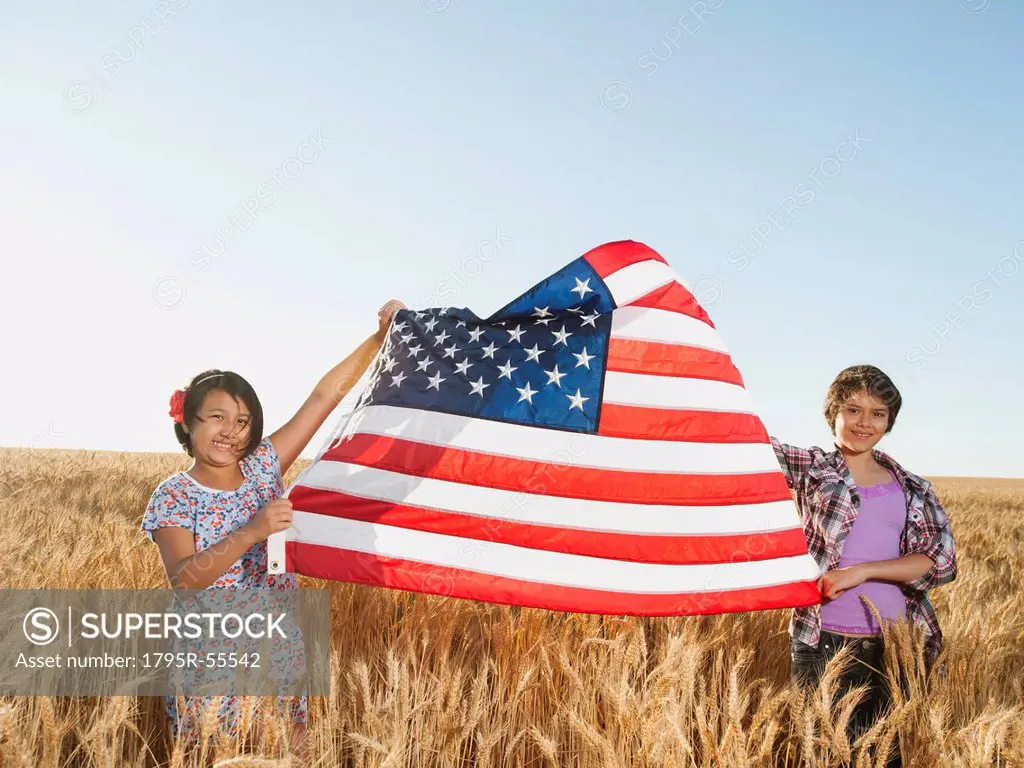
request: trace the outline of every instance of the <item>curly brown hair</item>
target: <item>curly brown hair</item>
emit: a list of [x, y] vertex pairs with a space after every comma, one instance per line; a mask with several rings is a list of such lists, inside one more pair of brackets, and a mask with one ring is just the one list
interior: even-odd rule
[[840, 410], [852, 395], [862, 391], [881, 400], [888, 409], [888, 421], [886, 433], [891, 431], [902, 404], [902, 398], [899, 391], [889, 376], [873, 365], [855, 365], [843, 369], [831, 383], [824, 404], [824, 416], [834, 436], [836, 419]]

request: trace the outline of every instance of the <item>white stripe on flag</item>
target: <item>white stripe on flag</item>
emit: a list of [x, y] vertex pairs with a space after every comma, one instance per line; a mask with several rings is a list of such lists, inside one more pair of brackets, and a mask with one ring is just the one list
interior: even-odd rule
[[[746, 389], [738, 385], [717, 381], [608, 371], [606, 375], [603, 400], [607, 403], [665, 409], [687, 409], [723, 412], [755, 413], [754, 406]], [[778, 469], [777, 463], [773, 469]]]
[[654, 260], [647, 260], [631, 264], [616, 271], [605, 277], [604, 281], [616, 304], [620, 308], [667, 284], [674, 282], [682, 282], [671, 267], [662, 262]]
[[745, 562], [709, 565], [666, 565], [615, 560], [532, 549], [500, 543], [490, 542], [485, 556], [471, 561], [464, 552], [465, 545], [476, 540], [296, 511], [288, 535], [289, 540], [322, 545], [326, 542], [338, 542], [339, 556], [347, 549], [389, 558], [397, 558], [536, 583], [636, 594], [669, 594], [713, 592], [763, 587], [816, 579], [819, 575], [819, 568], [809, 555]]
[[301, 486], [397, 504], [500, 520], [590, 531], [675, 536], [699, 535], [708, 536], [768, 533], [799, 528], [799, 518], [791, 500], [753, 504], [686, 506], [621, 503], [551, 496], [483, 487], [416, 476], [344, 462], [321, 461], [303, 478]]
[[[615, 470], [683, 474], [730, 474], [777, 472], [780, 464], [770, 443], [709, 444], [674, 441], [639, 440], [569, 432], [474, 418], [460, 415], [384, 405], [373, 405], [352, 416], [348, 433], [381, 435], [481, 453], [584, 467]], [[703, 388], [705, 380], [670, 379], [682, 397], [692, 381], [698, 381], [697, 390]], [[739, 387], [718, 383], [724, 402], [740, 402], [732, 393]], [[705, 403], [704, 395], [698, 395], [694, 402]], [[667, 377], [650, 377], [663, 380]]]
[[611, 337], [617, 339], [644, 341], [691, 346], [728, 354], [725, 344], [717, 330], [701, 320], [682, 314], [659, 309], [640, 307], [625, 307], [613, 311]]

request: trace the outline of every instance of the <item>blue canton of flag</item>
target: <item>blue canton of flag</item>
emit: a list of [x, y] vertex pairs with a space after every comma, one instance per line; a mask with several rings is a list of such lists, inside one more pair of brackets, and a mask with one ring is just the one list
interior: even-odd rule
[[401, 406], [580, 432], [595, 432], [598, 421], [614, 302], [604, 282], [582, 257], [534, 287], [485, 320], [466, 309], [404, 310], [397, 313], [366, 397], [366, 404]]

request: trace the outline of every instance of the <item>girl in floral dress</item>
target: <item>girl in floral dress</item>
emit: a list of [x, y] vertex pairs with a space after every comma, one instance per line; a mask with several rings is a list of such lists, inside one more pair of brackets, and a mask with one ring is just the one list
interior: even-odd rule
[[[177, 440], [193, 460], [191, 468], [162, 480], [151, 496], [142, 521], [142, 531], [158, 546], [171, 588], [184, 590], [243, 589], [298, 589], [295, 574], [267, 574], [267, 538], [291, 525], [292, 503], [285, 498], [282, 477], [371, 362], [380, 347], [395, 312], [405, 306], [392, 300], [378, 312], [378, 330], [319, 381], [308, 398], [288, 422], [265, 438], [262, 407], [256, 393], [245, 379], [231, 371], [209, 370], [194, 377], [188, 387], [172, 394], [170, 411]], [[217, 697], [166, 697], [165, 706], [173, 736], [183, 735], [189, 742], [198, 738], [199, 718]], [[293, 722], [293, 744], [303, 754], [308, 710], [306, 696], [278, 698], [278, 706]], [[217, 717], [228, 734], [236, 735], [242, 696], [221, 696]], [[301, 647], [275, 648], [275, 654], [301, 656]]]

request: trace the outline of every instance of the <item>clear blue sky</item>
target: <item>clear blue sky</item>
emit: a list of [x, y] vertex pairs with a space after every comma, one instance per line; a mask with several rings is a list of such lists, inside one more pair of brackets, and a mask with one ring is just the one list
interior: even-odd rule
[[[772, 433], [795, 444], [831, 444], [820, 407], [830, 380], [845, 365], [870, 361], [890, 373], [905, 395], [904, 413], [880, 446], [922, 475], [1024, 476], [1021, 332], [1024, 308], [1024, 234], [1021, 150], [1024, 8], [1009, 0], [919, 0], [900, 4], [515, 2], [253, 3], [111, 0], [97, 4], [8, 0], [0, 14], [0, 240], [6, 272], [0, 315], [5, 342], [0, 445], [128, 450], [177, 450], [167, 412], [169, 393], [205, 366], [235, 369], [251, 380], [263, 400], [270, 430], [289, 418], [321, 376], [373, 329], [375, 309], [390, 297], [490, 312], [588, 249], [608, 240], [638, 239], [660, 251], [706, 302]], [[220, 256], [215, 236], [237, 224]], [[263, 208], [255, 221], [244, 210], [252, 196]], [[327, 426], [304, 454], [315, 455]]]

